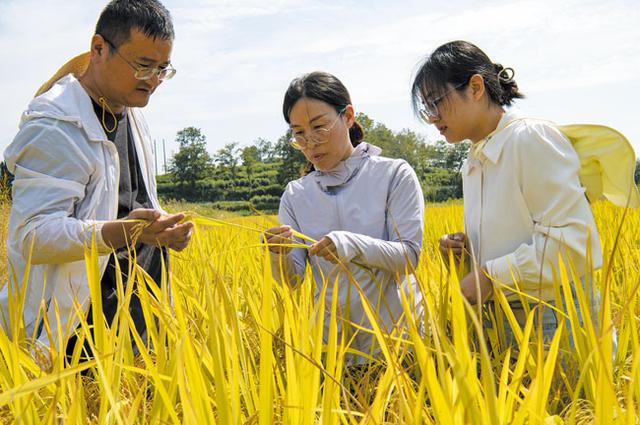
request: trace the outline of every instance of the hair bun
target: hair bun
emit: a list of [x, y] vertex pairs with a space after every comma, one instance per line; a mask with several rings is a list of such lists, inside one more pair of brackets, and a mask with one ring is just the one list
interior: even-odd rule
[[363, 141], [364, 137], [364, 129], [361, 124], [356, 121], [354, 121], [352, 126], [351, 126], [349, 130], [349, 134], [351, 142], [354, 147], [356, 146]]
[[507, 84], [513, 82], [514, 80], [515, 75], [515, 71], [510, 67], [502, 67], [498, 72], [498, 77], [499, 81], [503, 84]]

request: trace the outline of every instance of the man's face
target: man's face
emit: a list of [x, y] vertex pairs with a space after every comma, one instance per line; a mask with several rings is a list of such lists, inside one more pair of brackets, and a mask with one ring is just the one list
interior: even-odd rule
[[146, 106], [151, 95], [161, 82], [157, 74], [146, 80], [140, 80], [135, 77], [136, 69], [153, 68], [165, 68], [169, 66], [172, 47], [172, 40], [148, 37], [136, 29], [132, 29], [130, 39], [116, 49], [106, 41], [104, 45], [105, 51], [101, 56], [99, 78], [97, 82], [98, 88], [115, 109], [126, 106], [133, 107], [142, 107]]

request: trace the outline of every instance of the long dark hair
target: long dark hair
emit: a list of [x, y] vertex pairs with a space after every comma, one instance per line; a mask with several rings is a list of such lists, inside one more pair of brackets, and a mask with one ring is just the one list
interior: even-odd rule
[[414, 111], [417, 113], [426, 94], [434, 98], [442, 95], [449, 89], [449, 85], [456, 87], [460, 91], [464, 89], [472, 75], [478, 74], [483, 77], [486, 92], [491, 102], [501, 106], [510, 106], [515, 99], [524, 97], [513, 78], [514, 72], [512, 68], [506, 68], [498, 63], [493, 63], [483, 51], [473, 44], [465, 41], [453, 41], [442, 45], [424, 60], [419, 69], [413, 82], [411, 92]]
[[[325, 72], [315, 71], [292, 80], [285, 94], [283, 104], [283, 113], [285, 121], [290, 125], [290, 112], [295, 103], [302, 98], [306, 98], [315, 99], [326, 103], [332, 106], [338, 114], [347, 106], [351, 104], [351, 98], [349, 92], [340, 80], [331, 74]], [[364, 137], [364, 131], [361, 125], [355, 121], [349, 130], [349, 135], [351, 143], [354, 147], [361, 143]]]

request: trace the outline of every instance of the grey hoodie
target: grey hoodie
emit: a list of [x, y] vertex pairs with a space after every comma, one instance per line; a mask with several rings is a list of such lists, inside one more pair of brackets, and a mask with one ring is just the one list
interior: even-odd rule
[[[347, 160], [342, 161], [333, 169], [325, 172], [315, 171], [288, 184], [282, 197], [279, 210], [279, 221], [317, 240], [326, 235], [335, 243], [341, 264], [336, 265], [317, 257], [308, 257], [306, 248], [293, 249], [286, 258], [288, 275], [284, 278], [293, 285], [303, 279], [308, 259], [316, 284], [316, 298], [320, 293], [324, 284], [328, 283], [326, 294], [327, 307], [331, 305], [334, 278], [339, 278], [338, 303], [342, 320], [338, 321], [339, 329], [347, 332], [347, 339], [356, 332], [351, 348], [374, 356], [378, 350], [370, 333], [349, 326], [349, 322], [370, 329], [370, 324], [364, 311], [361, 296], [364, 296], [376, 314], [383, 330], [391, 332], [396, 326], [401, 329], [404, 325], [401, 319], [403, 312], [399, 290], [403, 290], [414, 305], [414, 315], [421, 315], [421, 295], [412, 274], [417, 266], [421, 250], [424, 219], [424, 202], [420, 185], [414, 171], [405, 160], [379, 157], [381, 150], [362, 141]], [[278, 255], [271, 256], [273, 276], [280, 281], [282, 275]], [[328, 310], [325, 317], [325, 337], [328, 331]], [[362, 362], [365, 358], [359, 357], [354, 361]]]

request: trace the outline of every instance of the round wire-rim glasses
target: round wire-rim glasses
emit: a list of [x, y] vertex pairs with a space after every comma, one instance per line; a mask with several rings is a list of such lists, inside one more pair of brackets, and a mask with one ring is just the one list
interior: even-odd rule
[[327, 142], [331, 131], [348, 107], [346, 106], [340, 110], [332, 123], [326, 127], [320, 127], [312, 130], [308, 136], [302, 134], [298, 135], [293, 135], [289, 140], [290, 145], [297, 150], [303, 150], [307, 148], [310, 143], [317, 145], [323, 144]]

